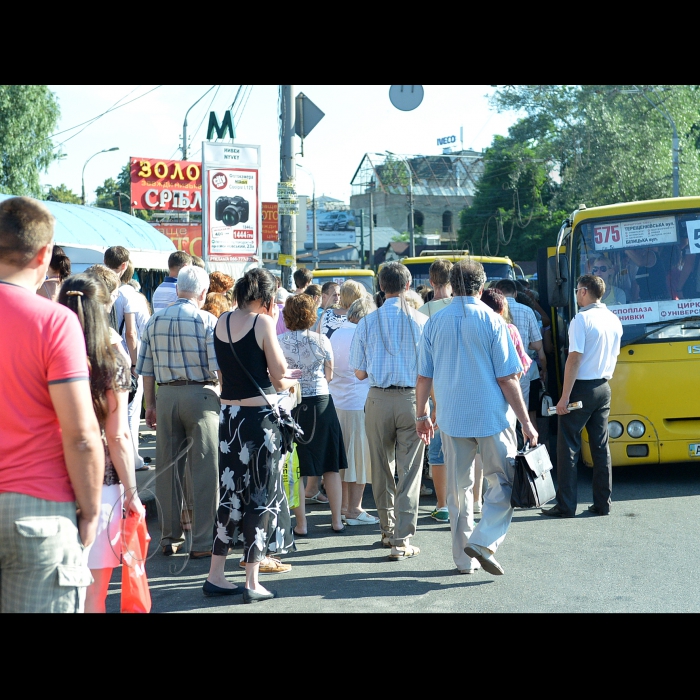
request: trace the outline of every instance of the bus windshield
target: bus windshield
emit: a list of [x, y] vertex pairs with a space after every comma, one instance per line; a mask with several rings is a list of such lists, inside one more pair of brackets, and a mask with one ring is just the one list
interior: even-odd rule
[[[515, 279], [515, 275], [512, 266], [506, 263], [494, 263], [484, 262], [482, 264], [484, 268], [488, 283], [504, 279]], [[428, 262], [414, 263], [409, 263], [406, 265], [411, 272], [412, 280], [412, 286], [414, 289], [420, 285], [430, 285], [429, 274], [429, 270], [432, 260]]]
[[602, 300], [623, 324], [623, 344], [700, 338], [700, 228], [700, 212], [680, 213], [662, 212], [584, 221], [575, 228], [573, 243], [574, 250], [572, 289], [577, 277], [583, 274], [595, 274], [604, 280], [607, 289]]

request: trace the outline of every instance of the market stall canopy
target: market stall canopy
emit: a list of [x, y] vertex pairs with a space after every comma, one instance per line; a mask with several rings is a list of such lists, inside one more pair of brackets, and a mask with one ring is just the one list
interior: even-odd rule
[[[135, 268], [168, 270], [167, 262], [169, 255], [177, 249], [170, 239], [145, 221], [120, 211], [80, 205], [42, 201], [56, 218], [54, 243], [63, 247], [70, 260], [75, 273], [95, 263], [102, 263], [104, 251], [109, 247], [120, 245], [128, 249]], [[0, 202], [14, 195], [0, 194]]]

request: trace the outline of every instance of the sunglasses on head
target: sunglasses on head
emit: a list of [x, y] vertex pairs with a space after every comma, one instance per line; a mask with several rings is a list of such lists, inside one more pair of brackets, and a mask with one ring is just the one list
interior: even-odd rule
[[595, 273], [599, 271], [604, 272], [606, 272], [608, 268], [605, 264], [600, 266], [595, 266], [591, 268], [592, 273]]

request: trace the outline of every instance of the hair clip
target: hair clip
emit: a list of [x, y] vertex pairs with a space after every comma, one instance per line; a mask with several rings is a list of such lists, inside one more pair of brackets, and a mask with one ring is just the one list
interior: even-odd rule
[[82, 291], [70, 290], [72, 291], [67, 291], [66, 294], [68, 296], [80, 296], [80, 297], [84, 296], [83, 292]]

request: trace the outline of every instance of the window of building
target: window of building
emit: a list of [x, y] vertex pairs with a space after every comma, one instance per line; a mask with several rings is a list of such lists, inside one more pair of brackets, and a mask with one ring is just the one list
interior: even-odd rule
[[[414, 228], [422, 228], [424, 223], [424, 215], [418, 210], [414, 210]], [[410, 212], [408, 218], [408, 225], [410, 225]]]
[[442, 218], [442, 233], [452, 233], [452, 222], [453, 216], [451, 211], [444, 211]]

